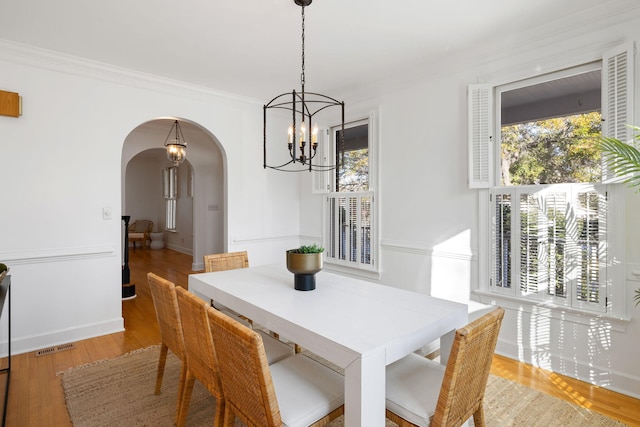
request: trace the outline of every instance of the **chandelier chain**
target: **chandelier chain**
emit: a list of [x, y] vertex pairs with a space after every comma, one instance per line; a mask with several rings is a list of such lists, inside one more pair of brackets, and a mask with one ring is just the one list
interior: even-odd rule
[[301, 83], [302, 87], [304, 87], [305, 83], [305, 6], [301, 6], [302, 13], [301, 11], [302, 19], [302, 37], [301, 35], [302, 42], [302, 51], [301, 58], [302, 62]]

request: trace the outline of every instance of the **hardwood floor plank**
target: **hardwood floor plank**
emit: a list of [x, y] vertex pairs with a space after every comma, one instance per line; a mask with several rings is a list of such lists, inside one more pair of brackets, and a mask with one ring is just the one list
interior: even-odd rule
[[[71, 425], [65, 402], [59, 373], [71, 367], [113, 358], [139, 348], [143, 348], [161, 342], [154, 309], [145, 274], [151, 271], [185, 288], [188, 284], [187, 277], [191, 273], [192, 257], [169, 249], [155, 250], [137, 248], [130, 251], [131, 282], [136, 284], [136, 298], [122, 302], [125, 331], [104, 336], [76, 342], [76, 348], [38, 357], [32, 352], [13, 356], [10, 391], [7, 414], [7, 426], [59, 427]], [[616, 393], [496, 355], [492, 368], [492, 373], [534, 388], [540, 391], [599, 412], [633, 426], [640, 426], [640, 400]]]
[[609, 417], [623, 422], [631, 426], [640, 426], [640, 400], [584, 382], [507, 358], [496, 354], [493, 361], [491, 373], [519, 383], [555, 397], [600, 413]]

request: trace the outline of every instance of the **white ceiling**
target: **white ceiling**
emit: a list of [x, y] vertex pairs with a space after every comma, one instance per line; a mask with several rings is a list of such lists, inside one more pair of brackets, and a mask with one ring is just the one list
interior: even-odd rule
[[[99, 2], [83, 0], [0, 0], [0, 39], [26, 44], [122, 67], [267, 101], [274, 96], [299, 87], [301, 60], [301, 8], [291, 0], [112, 0]], [[306, 10], [306, 89], [313, 91], [339, 95], [362, 85], [370, 85], [406, 70], [419, 69], [445, 56], [509, 39], [522, 39], [542, 25], [569, 23], [573, 26], [591, 8], [607, 5], [619, 8], [633, 4], [629, 0], [427, 0], [315, 0]]]

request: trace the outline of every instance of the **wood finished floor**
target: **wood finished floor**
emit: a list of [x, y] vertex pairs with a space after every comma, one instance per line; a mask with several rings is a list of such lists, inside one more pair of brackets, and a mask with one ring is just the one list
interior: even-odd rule
[[[131, 282], [136, 284], [137, 298], [123, 301], [123, 314], [126, 331], [76, 342], [76, 348], [36, 357], [34, 352], [17, 355], [12, 358], [11, 382], [7, 414], [7, 426], [31, 426], [38, 427], [71, 425], [67, 411], [59, 373], [69, 368], [100, 360], [113, 358], [130, 351], [159, 343], [159, 334], [151, 297], [146, 280], [146, 273], [151, 271], [187, 289], [187, 277], [191, 272], [192, 257], [167, 249], [160, 250], [138, 249], [130, 251]], [[492, 368], [492, 373], [520, 383], [554, 396], [585, 407], [621, 421], [631, 426], [640, 426], [640, 400], [616, 393], [496, 355]], [[4, 382], [0, 379], [0, 385], [4, 391]]]

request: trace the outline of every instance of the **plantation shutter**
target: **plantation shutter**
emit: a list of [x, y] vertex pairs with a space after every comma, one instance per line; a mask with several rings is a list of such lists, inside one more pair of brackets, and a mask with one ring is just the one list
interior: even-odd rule
[[[634, 117], [634, 83], [634, 54], [635, 50], [633, 41], [619, 46], [606, 52], [603, 56], [602, 81], [602, 91], [603, 95], [602, 106], [602, 115], [603, 119], [602, 132], [603, 136], [615, 138], [624, 141], [632, 141], [632, 133], [628, 125], [633, 125]], [[615, 178], [603, 165], [603, 182]]]
[[575, 273], [571, 279], [575, 282], [572, 306], [602, 312], [607, 312], [606, 302], [607, 288], [606, 282], [607, 248], [606, 238], [608, 227], [607, 219], [609, 202], [605, 186], [596, 186], [591, 189], [579, 190], [574, 196], [576, 208], [575, 234], [576, 248], [579, 255], [576, 264]]
[[588, 184], [558, 184], [550, 186], [532, 186], [504, 189], [497, 188], [491, 190], [493, 206], [492, 231], [493, 270], [492, 291], [542, 301], [552, 301], [557, 304], [601, 312], [605, 312], [606, 282], [603, 277], [606, 266], [606, 225], [607, 199], [603, 188], [598, 188]]
[[514, 222], [513, 216], [515, 204], [515, 189], [498, 188], [491, 191], [492, 212], [491, 216], [492, 230], [491, 244], [492, 262], [491, 266], [492, 272], [492, 281], [493, 291], [513, 295], [512, 259], [513, 233], [511, 226]]
[[169, 168], [163, 169], [163, 194], [165, 201], [165, 228], [168, 230], [175, 230], [177, 218], [177, 167], [171, 167]]
[[[317, 141], [318, 143], [315, 156], [312, 163], [325, 168], [331, 164], [330, 155], [330, 150], [328, 146], [330, 140], [329, 135], [329, 130], [320, 128], [318, 131]], [[312, 171], [312, 193], [328, 193], [330, 190], [330, 171], [326, 170]]]
[[492, 185], [493, 145], [492, 127], [493, 125], [493, 112], [492, 87], [485, 84], [476, 84], [468, 86], [468, 174], [469, 188], [488, 188]]
[[328, 234], [325, 243], [326, 257], [340, 264], [370, 269], [374, 267], [376, 254], [374, 229], [372, 213], [374, 208], [374, 193], [370, 191], [356, 192], [330, 193], [327, 197], [327, 226]]

